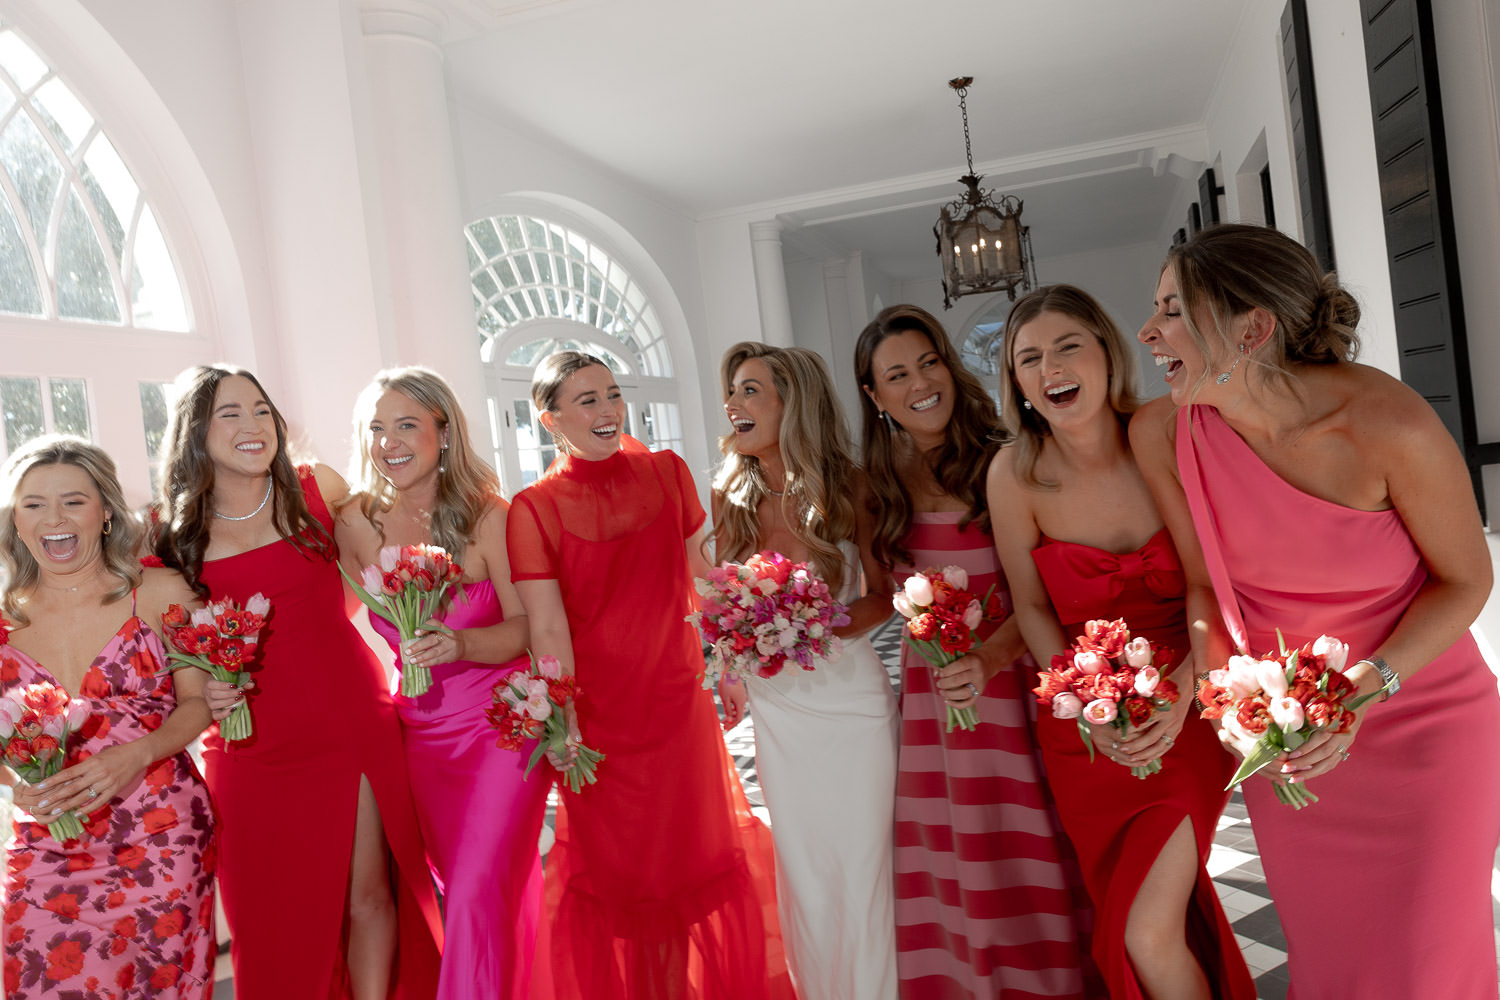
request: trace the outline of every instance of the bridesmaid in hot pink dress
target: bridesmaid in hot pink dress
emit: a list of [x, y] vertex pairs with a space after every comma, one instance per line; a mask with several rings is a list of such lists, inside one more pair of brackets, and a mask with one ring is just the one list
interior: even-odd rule
[[[142, 570], [135, 556], [143, 529], [125, 504], [111, 461], [99, 449], [79, 439], [44, 436], [14, 451], [3, 470], [0, 551], [10, 585], [0, 598], [13, 635], [0, 618], [0, 692], [43, 683], [59, 687], [85, 703], [92, 716], [70, 743], [70, 766], [34, 786], [15, 781], [15, 837], [7, 849], [3, 927], [5, 996], [17, 1000], [36, 997], [197, 1000], [211, 993], [214, 956], [214, 815], [208, 792], [185, 748], [210, 722], [202, 692], [206, 675], [193, 669], [172, 673], [157, 628], [167, 604], [196, 601], [180, 575], [161, 568]], [[61, 809], [74, 811], [84, 827], [82, 836], [59, 843], [47, 830]]]
[[450, 387], [435, 371], [413, 367], [380, 372], [355, 405], [355, 435], [359, 445], [353, 476], [358, 492], [339, 511], [336, 533], [345, 567], [356, 578], [362, 566], [375, 563], [383, 545], [437, 544], [454, 554], [465, 573], [462, 589], [441, 615], [452, 634], [430, 633], [400, 649], [397, 629], [374, 614], [370, 624], [399, 652], [432, 669], [433, 687], [419, 698], [395, 695], [413, 793], [432, 871], [443, 895], [445, 942], [438, 999], [504, 1000], [551, 995], [550, 965], [537, 960], [543, 877], [537, 848], [553, 771], [544, 761], [528, 777], [523, 773], [530, 754], [499, 749], [485, 715], [495, 683], [526, 663], [527, 626], [511, 577], [504, 541], [508, 504], [500, 498], [498, 478], [472, 451], [464, 415]]
[[[1037, 288], [1012, 307], [1000, 356], [1002, 404], [1013, 439], [991, 464], [988, 480], [991, 508], [1009, 512], [996, 526], [996, 545], [1013, 586], [1017, 618], [1037, 661], [1046, 663], [1067, 650], [1089, 619], [1125, 619], [1131, 631], [1173, 651], [1158, 667], [1183, 693], [1176, 704], [1124, 732], [1107, 726], [1091, 727], [1092, 749], [1081, 740], [1076, 718], [1060, 719], [1045, 711], [1037, 723], [1046, 770], [1062, 822], [1077, 850], [1097, 915], [1092, 948], [1114, 999], [1207, 1000], [1212, 996], [1253, 1000], [1255, 987], [1205, 866], [1235, 765], [1208, 723], [1190, 711], [1194, 675], [1187, 635], [1183, 568], [1128, 445], [1126, 427], [1136, 405], [1134, 359], [1121, 333], [1096, 300], [1073, 285]], [[1161, 771], [1141, 781], [1127, 769], [1160, 759]]]
[[[1033, 670], [1017, 625], [1008, 621], [997, 629], [987, 625], [982, 646], [939, 672], [903, 643], [900, 736], [895, 822], [895, 906], [899, 991], [904, 999], [1087, 996], [1081, 926], [1089, 905], [1043, 777], [1028, 689]], [[884, 309], [861, 334], [855, 352], [856, 377], [861, 386], [864, 467], [875, 499], [874, 555], [901, 583], [914, 571], [953, 564], [967, 570], [971, 591], [984, 594], [992, 583], [1009, 611], [1009, 595], [997, 560], [984, 489], [984, 471], [1004, 436], [992, 400], [959, 360], [938, 320], [916, 306], [900, 305]], [[946, 705], [975, 707], [980, 723], [974, 731], [945, 731]]]
[[1362, 693], [1387, 688], [1389, 697], [1365, 705], [1353, 732], [1319, 735], [1282, 761], [1272, 780], [1307, 782], [1321, 801], [1299, 812], [1280, 805], [1268, 780], [1253, 778], [1244, 787], [1267, 880], [1287, 937], [1293, 997], [1298, 999], [1442, 997], [1446, 1000], [1493, 1000], [1498, 990], [1489, 876], [1500, 836], [1500, 762], [1490, 737], [1500, 710], [1494, 679], [1467, 631], [1490, 591], [1491, 570], [1467, 473], [1454, 442], [1429, 406], [1414, 392], [1379, 371], [1352, 363], [1359, 306], [1304, 248], [1277, 231], [1244, 225], [1207, 228], [1170, 254], [1157, 291], [1157, 312], [1139, 335], [1167, 365], [1171, 396], [1143, 409], [1130, 430], [1206, 611], [1215, 598], [1223, 621], [1204, 641], [1200, 664], [1222, 663], [1232, 646], [1254, 653], [1276, 648], [1279, 628], [1290, 647], [1328, 633], [1350, 644], [1348, 675]]

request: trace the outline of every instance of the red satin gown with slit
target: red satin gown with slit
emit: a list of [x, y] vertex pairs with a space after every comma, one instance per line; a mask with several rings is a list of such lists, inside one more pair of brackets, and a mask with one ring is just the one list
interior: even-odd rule
[[685, 463], [672, 452], [650, 453], [628, 438], [625, 449], [600, 462], [564, 458], [513, 500], [507, 531], [513, 581], [557, 580], [571, 631], [578, 684], [577, 717], [584, 743], [604, 754], [595, 784], [561, 794], [555, 843], [546, 860], [547, 904], [553, 914], [554, 975], [558, 998], [653, 1000], [669, 996], [710, 1000], [747, 1000], [791, 994], [776, 922], [770, 834], [750, 813], [722, 737], [712, 698], [701, 686], [702, 648], [687, 622], [691, 587], [683, 545], [703, 524], [704, 514]]
[[[360, 777], [367, 778], [377, 800], [392, 860], [390, 876], [397, 899], [398, 937], [391, 998], [431, 1000], [437, 988], [441, 924], [410, 791], [400, 729], [381, 664], [352, 625], [337, 564], [281, 540], [236, 555], [203, 563], [202, 579], [215, 599], [228, 596], [241, 603], [259, 591], [271, 601], [272, 612], [260, 639], [261, 657], [249, 703], [255, 733], [248, 740], [225, 744], [215, 733], [206, 741], [206, 776], [219, 817], [221, 899], [231, 927], [235, 1000], [286, 1000], [290, 997], [342, 1000], [348, 996], [345, 913]], [[299, 479], [312, 513], [331, 534], [334, 524], [309, 469], [299, 469]]]
[[[1096, 913], [1092, 950], [1114, 1000], [1137, 1000], [1144, 995], [1125, 947], [1125, 923], [1143, 880], [1167, 840], [1186, 818], [1190, 821], [1198, 852], [1196, 885], [1188, 900], [1187, 937], [1216, 997], [1252, 1000], [1257, 993], [1205, 866], [1219, 819], [1229, 796], [1226, 786], [1236, 766], [1209, 724], [1193, 710], [1163, 760], [1161, 771], [1142, 780], [1098, 752], [1091, 761], [1075, 720], [1059, 720], [1044, 710], [1037, 724], [1047, 775], [1063, 825], [1074, 845]], [[1046, 539], [1030, 553], [1070, 642], [1090, 619], [1125, 619], [1134, 634], [1174, 650], [1173, 666], [1189, 652], [1184, 601], [1185, 579], [1169, 534], [1163, 528], [1136, 551], [1118, 554], [1078, 543]], [[1180, 672], [1174, 677], [1183, 698], [1192, 699], [1192, 675]]]

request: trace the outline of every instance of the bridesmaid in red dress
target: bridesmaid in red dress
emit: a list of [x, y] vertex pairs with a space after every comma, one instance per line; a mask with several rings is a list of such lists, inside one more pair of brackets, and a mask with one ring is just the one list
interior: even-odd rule
[[[13, 451], [0, 478], [0, 563], [9, 582], [0, 598], [10, 629], [0, 620], [0, 692], [46, 682], [86, 704], [91, 718], [69, 742], [74, 758], [61, 772], [32, 786], [0, 771], [14, 790], [14, 837], [6, 847], [3, 994], [12, 1000], [149, 996], [166, 1000], [198, 1000], [211, 994], [214, 957], [214, 821], [207, 789], [185, 748], [211, 721], [202, 693], [206, 675], [196, 669], [172, 672], [159, 634], [160, 615], [170, 603], [196, 602], [179, 573], [159, 568], [142, 570], [137, 555], [143, 529], [125, 502], [112, 462], [99, 448], [79, 439], [49, 435]], [[45, 825], [69, 809], [84, 825], [80, 837], [58, 842]]]
[[[1086, 918], [1087, 900], [1044, 782], [1034, 731], [1033, 671], [1018, 627], [1009, 621], [988, 633], [980, 647], [939, 672], [903, 644], [900, 741], [895, 820], [895, 895], [897, 959], [900, 995], [909, 1000], [985, 1000], [996, 996], [1079, 997], [1086, 995], [1080, 925]], [[918, 570], [956, 564], [968, 572], [970, 589], [983, 594], [992, 583], [1008, 609], [1009, 595], [998, 565], [983, 486], [984, 471], [1004, 436], [992, 400], [959, 360], [938, 320], [918, 307], [901, 304], [884, 309], [860, 335], [855, 352], [856, 377], [862, 388], [863, 456], [873, 500], [875, 558], [895, 575], [893, 587]], [[945, 731], [946, 704], [975, 707], [980, 723], [974, 731]]]
[[[1013, 438], [991, 464], [987, 483], [991, 507], [1009, 514], [996, 524], [996, 545], [1011, 586], [1017, 619], [1038, 664], [1066, 650], [1088, 620], [1125, 618], [1132, 632], [1174, 650], [1175, 658], [1163, 671], [1183, 693], [1175, 706], [1123, 735], [1110, 726], [1092, 727], [1093, 760], [1074, 720], [1043, 715], [1038, 725], [1047, 773], [1064, 827], [1075, 844], [1097, 915], [1092, 949], [1114, 999], [1203, 1000], [1213, 997], [1254, 1000], [1253, 983], [1205, 867], [1234, 766], [1209, 724], [1190, 711], [1194, 675], [1186, 629], [1184, 576], [1174, 548], [1128, 444], [1127, 423], [1136, 406], [1134, 363], [1122, 335], [1095, 299], [1071, 285], [1038, 288], [1011, 309], [1002, 350], [1002, 409]], [[1143, 780], [1128, 768], [1161, 759], [1162, 771]]]
[[589, 1000], [749, 1000], [790, 994], [775, 918], [769, 832], [751, 817], [722, 739], [712, 698], [701, 686], [702, 648], [684, 617], [691, 610], [692, 576], [708, 572], [703, 550], [705, 516], [686, 465], [672, 452], [650, 453], [622, 433], [626, 409], [613, 375], [599, 359], [568, 350], [543, 359], [533, 378], [532, 397], [543, 424], [558, 443], [561, 456], [543, 478], [514, 497], [506, 532], [513, 578], [528, 615], [535, 655], [553, 654], [578, 679], [580, 694], [568, 713], [587, 745], [604, 753], [596, 783], [564, 796], [558, 813], [557, 840], [545, 864], [549, 903], [555, 907], [554, 970], [559, 997]]
[[[1277, 649], [1277, 628], [1291, 647], [1328, 633], [1349, 643], [1347, 675], [1363, 693], [1389, 686], [1387, 698], [1366, 703], [1352, 732], [1317, 735], [1244, 788], [1266, 877], [1288, 943], [1291, 995], [1299, 1000], [1433, 997], [1474, 1000], [1498, 995], [1490, 876], [1500, 834], [1500, 761], [1491, 739], [1500, 708], [1494, 679], [1468, 630], [1491, 590], [1492, 572], [1468, 473], [1450, 434], [1419, 394], [1378, 370], [1354, 363], [1360, 307], [1306, 249], [1273, 228], [1225, 224], [1204, 230], [1170, 254], [1157, 288], [1157, 311], [1138, 336], [1166, 366], [1171, 395], [1140, 410], [1130, 431], [1212, 628], [1202, 633], [1199, 669], [1222, 664], [1234, 645], [1252, 654]], [[1321, 801], [1298, 812], [1279, 804], [1271, 781], [1308, 782]], [[1341, 874], [1329, 883], [1329, 850]]]
[[154, 549], [167, 566], [179, 569], [201, 595], [244, 601], [259, 591], [273, 604], [252, 692], [209, 681], [208, 702], [220, 719], [240, 697], [248, 697], [255, 730], [250, 740], [226, 745], [215, 734], [206, 741], [207, 778], [220, 821], [220, 889], [232, 936], [235, 994], [239, 1000], [284, 1000], [290, 987], [297, 997], [363, 1000], [433, 997], [437, 982], [441, 927], [412, 803], [397, 721], [381, 665], [351, 624], [327, 504], [347, 493], [341, 477], [323, 466], [294, 468], [286, 453], [286, 424], [252, 374], [226, 366], [191, 368], [179, 376], [161, 476]]

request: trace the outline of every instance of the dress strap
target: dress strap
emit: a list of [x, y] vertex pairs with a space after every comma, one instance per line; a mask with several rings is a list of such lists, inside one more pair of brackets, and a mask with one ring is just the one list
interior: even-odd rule
[[1216, 518], [1208, 497], [1196, 447], [1200, 442], [1207, 446], [1206, 434], [1208, 429], [1200, 416], [1207, 408], [1200, 405], [1191, 405], [1178, 410], [1176, 452], [1179, 474], [1223, 620], [1236, 647], [1242, 652], [1248, 652], [1248, 636], [1222, 550]]
[[132, 616], [136, 616], [137, 600], [137, 588], [132, 588], [131, 594], [132, 600], [132, 610], [131, 612]]

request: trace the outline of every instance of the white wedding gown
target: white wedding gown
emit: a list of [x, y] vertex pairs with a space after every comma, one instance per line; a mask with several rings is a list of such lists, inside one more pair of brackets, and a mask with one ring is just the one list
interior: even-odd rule
[[[750, 678], [747, 684], [756, 740], [756, 761], [770, 818], [775, 849], [779, 915], [789, 963], [799, 1000], [895, 1000], [897, 993], [892, 845], [899, 720], [897, 700], [886, 671], [867, 637], [844, 641], [844, 655], [809, 672], [791, 665], [771, 679]], [[855, 546], [845, 542], [846, 580], [840, 599], [847, 603], [858, 596], [859, 565]]]

